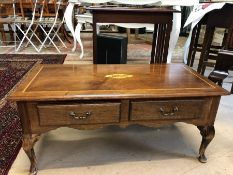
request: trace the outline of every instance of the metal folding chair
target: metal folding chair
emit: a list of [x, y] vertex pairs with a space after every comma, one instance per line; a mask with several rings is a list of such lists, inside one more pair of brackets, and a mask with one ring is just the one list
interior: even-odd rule
[[[20, 31], [23, 36], [19, 44], [16, 48], [16, 52], [19, 51], [25, 41], [28, 41], [26, 45], [27, 47], [29, 42], [38, 53], [39, 51], [39, 50], [33, 42], [32, 39], [33, 39], [33, 35], [42, 45], [42, 42], [38, 36], [36, 34], [34, 29], [33, 31], [33, 25], [35, 24], [36, 16], [36, 12], [37, 12], [39, 7], [37, 5], [38, 0], [35, 0], [35, 2], [32, 8], [32, 18], [21, 16], [17, 17], [16, 18], [14, 22], [17, 30]], [[24, 25], [24, 27], [28, 27], [24, 31], [21, 27], [21, 25]], [[21, 2], [22, 3], [23, 3], [22, 0], [20, 0]]]
[[[38, 22], [38, 25], [45, 35], [45, 37], [38, 50], [40, 52], [45, 46], [46, 48], [46, 42], [49, 42], [49, 45], [53, 45], [59, 53], [61, 52], [57, 45], [57, 42], [55, 45], [54, 40], [56, 38], [61, 42], [62, 46], [66, 48], [66, 46], [65, 44], [60, 37], [58, 33], [64, 22], [64, 18], [63, 16], [61, 20], [59, 17], [59, 11], [63, 2], [62, 0], [53, 0], [53, 4], [55, 5], [49, 4], [55, 7], [54, 12], [55, 13], [48, 13], [50, 12], [48, 11], [52, 9], [46, 9], [49, 7], [48, 1], [44, 0], [42, 8], [41, 13], [40, 19], [36, 22]], [[47, 32], [46, 29], [46, 28], [48, 28]]]

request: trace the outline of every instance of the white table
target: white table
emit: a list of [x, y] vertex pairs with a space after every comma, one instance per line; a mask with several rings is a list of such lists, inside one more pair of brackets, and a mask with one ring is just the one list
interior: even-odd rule
[[[179, 10], [180, 10], [180, 6], [191, 6], [195, 5], [199, 3], [199, 0], [184, 0], [186, 1], [180, 0], [129, 0], [113, 0], [115, 1], [109, 0], [69, 0], [69, 3], [64, 14], [66, 22], [68, 28], [71, 32], [73, 36], [74, 40], [74, 46], [72, 50], [72, 51], [76, 51], [77, 41], [81, 47], [81, 53], [80, 58], [84, 57], [83, 56], [84, 50], [83, 52], [83, 47], [80, 36], [81, 24], [78, 23], [78, 24], [74, 30], [72, 19], [72, 15], [74, 7], [76, 4], [87, 3], [101, 3], [112, 2], [118, 4], [140, 5], [148, 5], [148, 4], [161, 6], [173, 6], [174, 9]], [[176, 12], [173, 16], [173, 25], [171, 33], [171, 38], [170, 38], [168, 54], [167, 61], [169, 63], [171, 62], [172, 54], [178, 40], [181, 24], [181, 14]], [[129, 28], [133, 28], [133, 24], [132, 26], [131, 24]], [[145, 27], [145, 25], [143, 26], [141, 27]]]

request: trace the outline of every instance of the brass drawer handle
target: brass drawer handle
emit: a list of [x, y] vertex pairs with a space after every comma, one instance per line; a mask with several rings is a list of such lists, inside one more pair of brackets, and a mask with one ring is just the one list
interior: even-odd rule
[[163, 116], [172, 116], [176, 113], [174, 112], [178, 112], [179, 110], [177, 106], [173, 107], [170, 111], [166, 112], [161, 106], [160, 111]]
[[90, 116], [91, 116], [92, 113], [89, 111], [85, 113], [82, 115], [78, 116], [74, 111], [70, 111], [69, 114], [69, 116], [77, 120], [81, 120], [86, 119]]

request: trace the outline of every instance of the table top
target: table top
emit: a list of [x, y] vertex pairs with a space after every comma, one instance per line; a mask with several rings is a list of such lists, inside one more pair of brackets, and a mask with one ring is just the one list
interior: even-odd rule
[[199, 3], [199, 0], [166, 0], [69, 0], [70, 3], [103, 3], [112, 2], [110, 3], [122, 4], [139, 5], [143, 5], [154, 4], [159, 6], [162, 5], [167, 5], [174, 6], [178, 5], [183, 6], [192, 6]]
[[143, 13], [176, 13], [180, 12], [180, 11], [172, 9], [173, 8], [167, 8], [163, 7], [163, 8], [156, 7], [150, 8], [151, 7], [145, 8], [128, 7], [117, 7], [101, 6], [91, 6], [86, 9], [94, 12], [125, 12], [138, 13], [142, 12]]
[[73, 100], [80, 99], [84, 100], [93, 99], [143, 99], [178, 97], [189, 97], [212, 96], [217, 96], [230, 94], [228, 92], [210, 81], [206, 78], [198, 74], [190, 68], [183, 64], [165, 64], [161, 65], [155, 64], [123, 64], [119, 65], [40, 65], [34, 68], [9, 98], [16, 101], [45, 100]]

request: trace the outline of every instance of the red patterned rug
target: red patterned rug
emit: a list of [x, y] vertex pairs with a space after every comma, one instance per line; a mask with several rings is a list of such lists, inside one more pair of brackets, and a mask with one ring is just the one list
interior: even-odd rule
[[61, 64], [64, 62], [66, 55], [64, 54], [57, 55], [53, 54], [43, 54], [39, 55], [35, 54], [34, 55], [30, 54], [0, 54], [0, 175], [6, 175], [8, 172], [12, 164], [16, 157], [21, 146], [22, 128], [21, 130], [20, 120], [18, 116], [15, 103], [9, 102], [7, 98], [11, 91], [22, 79], [31, 69], [31, 68], [37, 64]]

